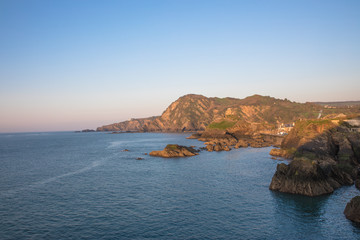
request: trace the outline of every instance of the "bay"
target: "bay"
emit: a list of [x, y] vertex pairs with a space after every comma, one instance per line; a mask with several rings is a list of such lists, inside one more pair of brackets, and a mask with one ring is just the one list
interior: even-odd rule
[[[281, 161], [271, 159], [269, 154], [270, 148], [255, 148], [238, 149], [227, 152], [202, 152], [196, 157], [164, 159], [143, 154], [155, 150], [160, 150], [170, 143], [201, 147], [204, 143], [191, 139], [185, 139], [190, 134], [138, 133], [125, 133], [121, 134], [93, 133], [51, 132], [49, 133], [30, 133], [0, 134], [0, 239], [356, 239], [360, 238], [360, 228], [345, 218], [343, 211], [347, 202], [359, 193], [354, 186], [340, 188], [330, 195], [313, 198], [273, 192], [268, 189], [277, 164]], [[139, 156], [144, 160], [136, 160]]]

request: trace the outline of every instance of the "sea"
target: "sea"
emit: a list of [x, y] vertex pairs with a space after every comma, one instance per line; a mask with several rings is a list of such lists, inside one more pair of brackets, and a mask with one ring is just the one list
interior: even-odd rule
[[337, 190], [333, 194], [319, 197], [309, 197], [280, 193], [268, 189], [277, 164], [288, 161], [272, 159], [269, 154], [271, 148], [243, 148], [225, 152], [209, 152], [203, 151], [197, 156], [185, 158], [173, 158], [167, 159], [145, 155], [153, 150], [161, 150], [168, 144], [177, 144], [200, 147], [204, 146], [202, 142], [192, 139], [185, 139], [191, 134], [144, 133], [132, 133], [112, 134], [101, 132], [85, 133], [63, 132], [50, 132], [46, 133], [26, 133], [0, 134], [0, 239], [360, 239], [360, 227], [345, 218], [343, 211], [348, 201], [360, 193], [354, 186], [343, 187]]

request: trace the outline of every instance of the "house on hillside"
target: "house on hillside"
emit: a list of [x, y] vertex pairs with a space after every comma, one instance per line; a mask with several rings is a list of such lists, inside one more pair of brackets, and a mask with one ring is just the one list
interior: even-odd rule
[[281, 123], [278, 128], [278, 135], [285, 135], [289, 133], [292, 129], [294, 127], [295, 123], [286, 124], [282, 123]]
[[354, 118], [356, 119], [345, 120], [345, 122], [347, 122], [351, 127], [351, 131], [356, 132], [360, 132], [360, 119], [358, 118]]

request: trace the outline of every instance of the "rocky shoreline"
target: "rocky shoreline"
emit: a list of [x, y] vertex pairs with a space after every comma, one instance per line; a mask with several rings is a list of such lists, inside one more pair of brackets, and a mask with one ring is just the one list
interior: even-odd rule
[[207, 130], [200, 133], [196, 133], [187, 138], [192, 139], [198, 139], [199, 141], [203, 141], [206, 146], [206, 150], [211, 152], [214, 151], [229, 151], [234, 148], [236, 149], [249, 147], [258, 148], [273, 146], [279, 146], [283, 138], [284, 137], [280, 136], [265, 134], [242, 135], [229, 132], [225, 130]]
[[269, 188], [275, 191], [312, 196], [317, 196], [331, 193], [336, 189], [344, 185], [351, 185], [359, 178], [360, 154], [360, 133], [351, 131], [351, 127], [344, 122], [327, 120], [305, 120], [298, 122], [293, 130], [284, 138], [280, 149], [273, 149], [269, 154], [291, 159], [291, 163], [287, 165], [283, 163], [279, 164], [273, 177]]
[[[210, 152], [217, 151], [231, 151], [232, 149], [252, 147], [259, 148], [272, 146], [276, 147], [271, 150], [269, 154], [275, 157], [282, 157], [290, 160], [289, 164], [281, 163], [277, 165], [276, 171], [269, 186], [270, 190], [286, 193], [303, 195], [313, 197], [331, 193], [342, 186], [355, 184], [356, 188], [360, 188], [360, 132], [347, 122], [340, 119], [320, 119], [316, 120], [303, 120], [297, 121], [295, 125], [288, 135], [282, 136], [271, 134], [266, 134], [262, 131], [253, 131], [248, 126], [229, 129], [214, 129], [208, 128], [201, 132], [197, 132], [188, 137], [188, 139], [196, 139], [203, 142], [206, 146], [199, 149], [192, 147], [182, 146], [174, 144], [170, 144], [160, 151], [153, 151], [148, 154], [151, 156], [168, 158], [179, 157], [189, 157], [198, 155], [201, 150], [205, 150]], [[356, 198], [355, 200], [348, 204], [344, 212], [347, 218], [353, 221], [358, 222], [360, 218], [360, 200]]]

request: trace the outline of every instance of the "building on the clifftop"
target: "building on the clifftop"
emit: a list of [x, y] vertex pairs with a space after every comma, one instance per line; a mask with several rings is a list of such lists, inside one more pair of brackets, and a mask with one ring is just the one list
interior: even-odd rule
[[345, 122], [347, 122], [351, 127], [351, 131], [356, 132], [360, 132], [360, 118], [354, 118], [356, 119], [345, 120]]
[[286, 124], [282, 123], [281, 123], [278, 128], [278, 135], [285, 135], [289, 133], [292, 129], [294, 127], [295, 123]]

